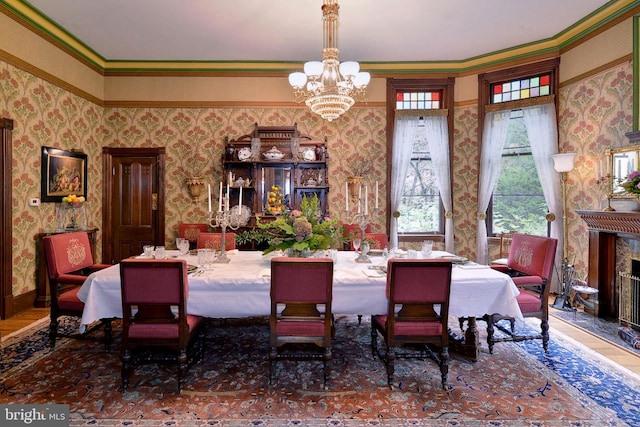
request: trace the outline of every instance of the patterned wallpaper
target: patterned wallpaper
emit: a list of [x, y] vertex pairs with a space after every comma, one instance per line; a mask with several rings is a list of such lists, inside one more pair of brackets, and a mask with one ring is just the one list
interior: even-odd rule
[[[81, 148], [89, 157], [88, 217], [90, 226], [101, 227], [101, 188], [102, 147], [166, 147], [166, 233], [168, 241], [173, 241], [179, 222], [201, 222], [205, 218], [206, 200], [194, 205], [188, 193], [184, 179], [191, 176], [203, 176], [215, 185], [221, 175], [221, 155], [224, 137], [235, 138], [251, 132], [255, 123], [266, 126], [287, 126], [297, 122], [300, 131], [320, 139], [327, 136], [331, 187], [329, 202], [330, 213], [341, 220], [344, 207], [344, 181], [349, 174], [349, 162], [358, 154], [367, 156], [373, 163], [372, 172], [367, 178], [370, 185], [380, 182], [380, 194], [386, 194], [385, 181], [386, 173], [385, 108], [354, 108], [338, 121], [328, 123], [305, 109], [249, 108], [102, 108], [26, 72], [0, 61], [0, 115], [14, 120], [13, 145], [13, 257], [14, 261], [13, 294], [18, 296], [35, 288], [34, 234], [53, 228], [54, 204], [44, 203], [39, 207], [28, 207], [27, 199], [40, 196], [40, 147], [44, 145], [65, 149]], [[560, 151], [578, 151], [576, 169], [568, 175], [570, 248], [581, 275], [586, 273], [588, 233], [573, 209], [599, 209], [604, 192], [595, 185], [594, 163], [607, 147], [626, 145], [625, 132], [631, 131], [632, 91], [632, 70], [629, 63], [564, 88], [560, 92]], [[454, 111], [454, 148], [453, 195], [456, 252], [473, 260], [475, 256], [478, 145], [477, 130], [477, 106], [463, 106]], [[381, 217], [375, 219], [374, 231], [383, 231], [385, 220]]]

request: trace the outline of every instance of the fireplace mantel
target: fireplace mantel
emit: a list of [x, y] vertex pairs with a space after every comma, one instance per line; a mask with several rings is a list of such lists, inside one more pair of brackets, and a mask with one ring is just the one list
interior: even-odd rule
[[610, 232], [620, 234], [629, 234], [640, 235], [640, 212], [596, 211], [589, 211], [577, 210], [576, 212], [585, 222], [590, 230], [594, 230], [606, 232]]
[[577, 210], [576, 212], [585, 222], [589, 230], [589, 246], [588, 285], [599, 289], [599, 316], [618, 319], [618, 297], [615, 284], [616, 278], [616, 236], [628, 236], [636, 239], [640, 238], [640, 212], [598, 211], [587, 211]]

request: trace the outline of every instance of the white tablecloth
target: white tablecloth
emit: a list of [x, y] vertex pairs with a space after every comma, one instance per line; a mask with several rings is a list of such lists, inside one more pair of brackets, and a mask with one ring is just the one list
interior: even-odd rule
[[[261, 252], [242, 251], [229, 255], [231, 261], [227, 264], [214, 264], [213, 269], [200, 276], [189, 276], [189, 296], [186, 310], [191, 314], [215, 318], [228, 318], [270, 315], [270, 256], [263, 256]], [[474, 268], [470, 266], [455, 266], [453, 270], [449, 313], [454, 316], [481, 316], [487, 313], [502, 313], [522, 320], [522, 314], [516, 301], [519, 291], [509, 276], [488, 268]], [[373, 264], [359, 264], [354, 261], [356, 256], [354, 252], [340, 251], [335, 266], [333, 292], [333, 313], [338, 314], [385, 314], [387, 309], [386, 277], [368, 268], [373, 265], [382, 265], [382, 257], [371, 257]], [[90, 275], [77, 295], [85, 304], [82, 320], [83, 327], [100, 319], [122, 317], [119, 265], [115, 265]], [[196, 256], [186, 256], [187, 264], [197, 265]], [[433, 258], [444, 254], [434, 250]], [[168, 256], [176, 256], [177, 252], [167, 251]]]

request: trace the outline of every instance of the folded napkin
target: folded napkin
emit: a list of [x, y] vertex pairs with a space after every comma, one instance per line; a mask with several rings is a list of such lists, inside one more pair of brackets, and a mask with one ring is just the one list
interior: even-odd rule
[[487, 265], [486, 265], [471, 263], [469, 264], [461, 264], [457, 266], [458, 268], [465, 269], [488, 269], [491, 267]]
[[271, 277], [271, 270], [269, 269], [262, 269], [259, 273], [259, 277], [267, 278]]
[[234, 249], [230, 250], [225, 250], [225, 253], [228, 255], [234, 255], [238, 253], [240, 251], [237, 249]]
[[368, 277], [377, 278], [382, 277], [385, 275], [384, 274], [378, 270], [372, 269], [366, 269], [362, 271]]

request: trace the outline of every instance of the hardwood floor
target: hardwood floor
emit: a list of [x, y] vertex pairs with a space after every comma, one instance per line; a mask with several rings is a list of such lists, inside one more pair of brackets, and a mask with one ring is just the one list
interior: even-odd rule
[[[598, 337], [573, 326], [571, 324], [550, 315], [550, 323], [551, 327], [556, 329], [604, 356], [635, 373], [640, 375], [640, 357], [627, 349], [614, 345]], [[10, 333], [18, 330], [48, 315], [49, 311], [48, 308], [34, 308], [18, 314], [10, 319], [0, 320], [0, 339]]]

